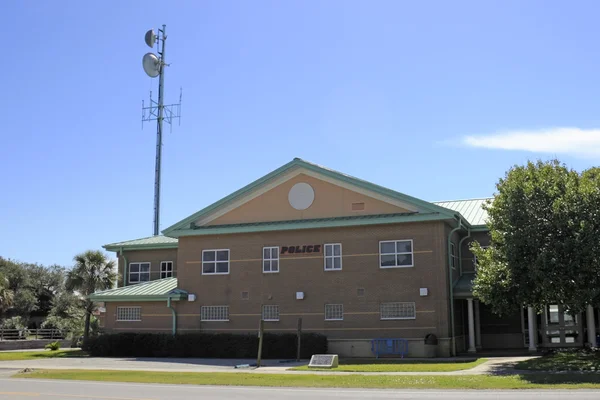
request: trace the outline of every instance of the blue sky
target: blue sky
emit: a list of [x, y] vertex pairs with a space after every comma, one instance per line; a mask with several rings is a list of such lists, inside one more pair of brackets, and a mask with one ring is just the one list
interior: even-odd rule
[[70, 266], [74, 254], [112, 242], [152, 235], [155, 127], [150, 124], [141, 129], [141, 102], [158, 83], [142, 73], [141, 58], [149, 50], [142, 39], [146, 29], [168, 24], [166, 102], [175, 102], [183, 86], [183, 120], [165, 138], [161, 229], [167, 227], [296, 157], [302, 158], [430, 201], [491, 196], [496, 182], [512, 164], [556, 156], [578, 171], [598, 164], [600, 158], [599, 63], [597, 15], [600, 11], [597, 2], [525, 1], [211, 1], [98, 1], [28, 1], [0, 2], [3, 66], [1, 107], [3, 119], [0, 149], [0, 255], [18, 260]]

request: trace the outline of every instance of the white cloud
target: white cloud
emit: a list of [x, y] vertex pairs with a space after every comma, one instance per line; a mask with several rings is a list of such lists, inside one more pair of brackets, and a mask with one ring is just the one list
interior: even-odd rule
[[577, 128], [550, 128], [534, 131], [520, 130], [503, 132], [487, 135], [465, 136], [462, 141], [465, 145], [473, 147], [493, 149], [512, 150], [518, 150], [542, 153], [557, 154], [564, 154], [589, 158], [596, 158], [600, 157], [600, 129], [591, 129], [585, 130]]

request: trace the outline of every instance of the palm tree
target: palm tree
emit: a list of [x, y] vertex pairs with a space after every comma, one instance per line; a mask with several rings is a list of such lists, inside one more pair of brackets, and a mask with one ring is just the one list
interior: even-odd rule
[[9, 289], [9, 283], [7, 278], [5, 278], [0, 272], [0, 315], [7, 309], [12, 306], [13, 301], [14, 297], [14, 293]]
[[90, 250], [74, 256], [75, 265], [67, 274], [66, 286], [68, 290], [76, 291], [83, 296], [83, 301], [85, 309], [85, 318], [84, 341], [88, 339], [89, 335], [91, 314], [94, 310], [94, 303], [90, 300], [88, 296], [97, 291], [106, 290], [113, 287], [117, 277], [115, 270], [115, 262], [107, 258], [105, 254], [100, 251], [94, 251]]

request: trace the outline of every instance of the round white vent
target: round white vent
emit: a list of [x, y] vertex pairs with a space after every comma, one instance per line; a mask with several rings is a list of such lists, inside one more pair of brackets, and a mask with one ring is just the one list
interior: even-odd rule
[[301, 182], [294, 185], [290, 190], [288, 195], [288, 199], [290, 204], [294, 209], [299, 210], [304, 210], [310, 207], [314, 200], [314, 190], [309, 184]]

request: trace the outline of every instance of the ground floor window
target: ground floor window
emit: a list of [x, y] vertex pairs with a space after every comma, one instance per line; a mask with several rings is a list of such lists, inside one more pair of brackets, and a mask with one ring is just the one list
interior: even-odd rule
[[117, 307], [117, 321], [141, 321], [141, 307]]
[[201, 321], [229, 321], [229, 306], [201, 306]]
[[135, 263], [129, 263], [129, 283], [133, 284], [150, 281], [150, 262], [139, 262]]
[[414, 302], [391, 302], [387, 303], [380, 303], [380, 320], [391, 320], [412, 319], [416, 319], [416, 307]]
[[343, 320], [343, 304], [326, 304], [325, 307], [325, 320], [330, 321], [336, 321]]
[[171, 261], [165, 261], [161, 262], [161, 279], [166, 278], [172, 277], [173, 275], [173, 262]]
[[277, 305], [263, 305], [262, 313], [262, 317], [263, 321], [279, 321], [279, 306]]

